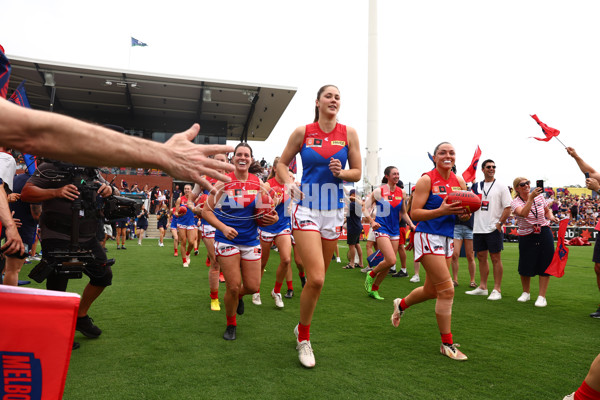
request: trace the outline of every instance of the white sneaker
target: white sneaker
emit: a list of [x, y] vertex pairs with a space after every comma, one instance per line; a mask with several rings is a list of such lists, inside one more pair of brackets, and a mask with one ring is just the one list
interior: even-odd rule
[[284, 306], [284, 302], [283, 304], [282, 298], [280, 293], [275, 293], [272, 289], [271, 296], [275, 301], [275, 303], [276, 307], [281, 308], [285, 307]]
[[186, 255], [186, 261], [189, 267], [189, 265], [191, 260], [189, 255]]
[[189, 267], [189, 262], [187, 261], [183, 263], [183, 267], [185, 268]]
[[296, 349], [299, 351], [298, 352], [299, 359], [302, 365], [307, 368], [311, 368], [315, 366], [315, 359], [311, 345], [310, 341], [306, 340], [297, 343]]
[[159, 247], [160, 245], [160, 247], [164, 247], [164, 243], [160, 243]]
[[463, 361], [468, 359], [468, 357], [463, 353], [459, 350], [456, 348], [460, 346], [461, 345], [454, 343], [456, 344], [448, 345], [442, 343], [440, 347], [440, 353], [454, 360]]
[[563, 400], [574, 400], [575, 392], [572, 393], [564, 397]]
[[410, 278], [410, 282], [416, 283], [420, 282], [420, 276], [418, 274], [414, 274], [416, 275], [412, 275], [414, 276]]
[[502, 296], [500, 292], [494, 289], [491, 293], [487, 300], [501, 300], [502, 298]]
[[252, 296], [252, 303], [256, 305], [262, 305], [261, 299], [260, 297], [260, 293], [254, 293]]
[[297, 324], [294, 329], [294, 334], [296, 338], [297, 341], [299, 335], [298, 324]]
[[482, 289], [479, 287], [476, 288], [470, 291], [466, 291], [465, 294], [470, 295], [476, 295], [487, 296], [488, 294], [488, 290], [486, 289]]
[[545, 297], [539, 296], [538, 297], [534, 305], [537, 307], [545, 307], [547, 306], [547, 302]]
[[525, 302], [530, 300], [530, 293], [524, 292], [523, 292], [517, 300], [519, 302]]
[[337, 263], [341, 263], [341, 258], [339, 257], [337, 257], [336, 260]]
[[400, 320], [404, 312], [400, 308], [401, 298], [396, 298], [393, 302], [394, 309], [390, 319], [391, 319], [391, 322], [394, 327], [398, 327], [400, 322]]

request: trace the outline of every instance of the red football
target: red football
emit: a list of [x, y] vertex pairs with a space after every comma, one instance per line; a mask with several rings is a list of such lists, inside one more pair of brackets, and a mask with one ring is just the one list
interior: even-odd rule
[[462, 191], [453, 191], [447, 195], [447, 203], [452, 204], [450, 203], [460, 202], [462, 206], [467, 212], [472, 213], [478, 210], [481, 206], [481, 201], [479, 197], [474, 192], [468, 191], [460, 190]]
[[181, 205], [178, 210], [179, 217], [180, 216], [185, 215], [187, 212], [187, 208], [188, 210], [187, 206], [183, 205]]
[[278, 187], [272, 187], [269, 191], [269, 195], [273, 198], [275, 205], [276, 206], [283, 202], [284, 201], [285, 193], [285, 188], [277, 186]]
[[259, 226], [267, 226], [263, 221], [262, 216], [269, 213], [274, 211], [275, 205], [272, 197], [267, 193], [263, 193], [257, 196], [255, 206], [254, 215], [256, 222]]

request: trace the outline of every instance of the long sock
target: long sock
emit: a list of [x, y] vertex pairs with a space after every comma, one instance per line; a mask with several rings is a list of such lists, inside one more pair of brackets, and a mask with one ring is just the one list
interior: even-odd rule
[[583, 380], [582, 384], [575, 393], [574, 398], [576, 400], [596, 400], [600, 398], [600, 392], [597, 391], [592, 388], [584, 381]]
[[374, 291], [378, 291], [379, 287], [378, 285], [373, 284], [371, 290]]
[[310, 324], [308, 325], [302, 325], [300, 322], [298, 325], [298, 333], [299, 331], [298, 337], [298, 341], [301, 342], [305, 340], [310, 340]]
[[402, 298], [400, 303], [400, 307], [402, 311], [406, 310], [409, 306], [407, 304], [405, 300], [405, 298]]
[[185, 256], [182, 256], [182, 260], [184, 264], [186, 261], [187, 261]]
[[218, 290], [216, 291], [211, 291], [210, 294], [210, 298], [213, 299], [218, 299]]
[[237, 326], [236, 317], [235, 313], [233, 316], [228, 316], [226, 317], [227, 321], [227, 326], [234, 325], [232, 326]]
[[281, 282], [282, 283], [278, 282], [275, 282], [275, 284], [274, 289], [273, 289], [275, 293], [279, 293], [281, 292], [281, 288], [283, 283]]
[[453, 342], [452, 333], [448, 333], [446, 334], [441, 334], [442, 343], [449, 344], [453, 344]]
[[[299, 272], [299, 276], [300, 278], [304, 278], [305, 277], [305, 273], [303, 272]], [[600, 305], [599, 306], [600, 308]]]
[[293, 280], [288, 280], [287, 282], [286, 280], [288, 290], [293, 290]]
[[377, 273], [372, 270], [372, 271], [369, 272], [369, 275], [373, 278], [375, 278], [377, 274]]

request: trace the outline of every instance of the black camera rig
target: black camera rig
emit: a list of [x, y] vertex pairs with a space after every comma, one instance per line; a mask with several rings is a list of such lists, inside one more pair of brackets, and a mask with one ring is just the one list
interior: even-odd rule
[[[97, 190], [101, 187], [103, 179], [100, 175], [100, 171], [94, 168], [84, 167], [58, 162], [54, 162], [58, 170], [50, 177], [47, 172], [44, 177], [51, 180], [63, 182], [67, 181], [76, 186], [80, 194], [72, 203], [70, 242], [68, 249], [44, 250], [41, 261], [31, 270], [29, 277], [37, 282], [41, 283], [52, 274], [57, 274], [69, 279], [80, 279], [84, 271], [89, 274], [93, 274], [91, 267], [97, 266], [99, 262], [91, 250], [82, 250], [79, 244], [79, 223], [82, 216], [92, 217], [113, 220], [122, 218], [133, 217], [141, 211], [141, 203], [125, 197], [112, 195], [102, 199], [102, 204], [99, 203]], [[103, 263], [106, 267], [114, 264], [115, 259], [110, 259]]]

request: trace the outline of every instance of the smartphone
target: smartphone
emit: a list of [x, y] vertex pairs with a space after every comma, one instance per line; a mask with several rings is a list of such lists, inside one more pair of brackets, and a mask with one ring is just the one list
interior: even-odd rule
[[584, 174], [586, 179], [590, 178], [590, 176], [589, 172], [585, 172]]
[[536, 183], [536, 187], [541, 188], [543, 191], [544, 187], [544, 181], [542, 180], [537, 180]]

